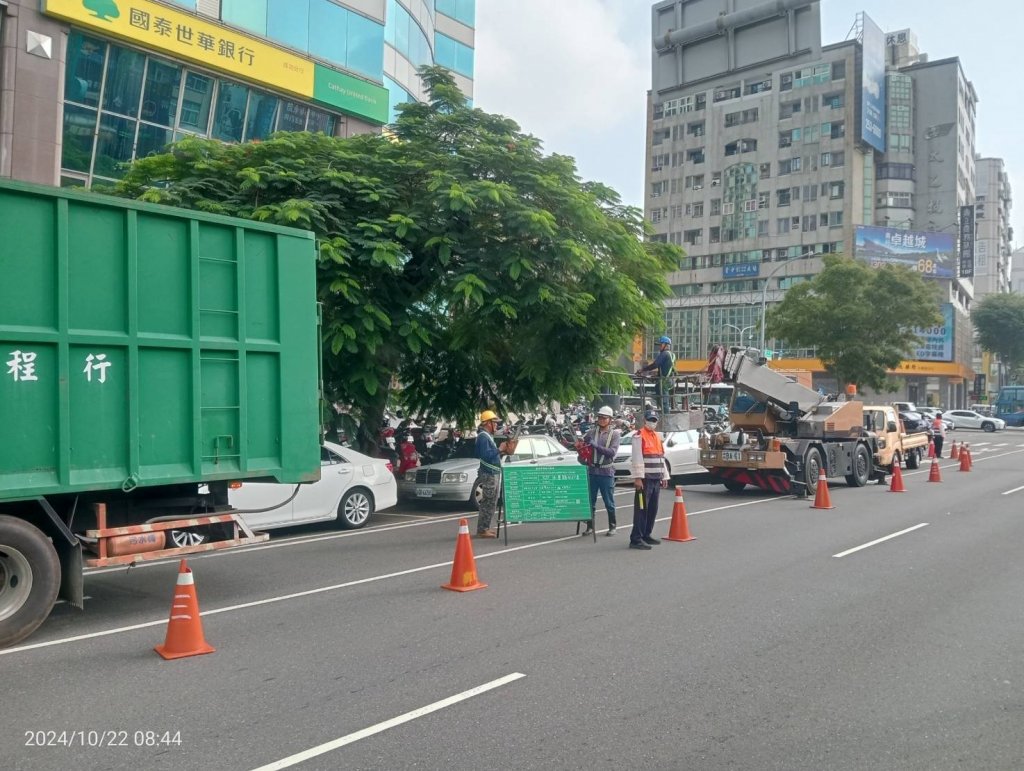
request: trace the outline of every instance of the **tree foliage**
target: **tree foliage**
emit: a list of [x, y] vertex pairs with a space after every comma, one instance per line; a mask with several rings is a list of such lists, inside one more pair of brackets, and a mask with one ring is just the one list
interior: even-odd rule
[[815, 347], [823, 364], [840, 384], [866, 385], [877, 391], [886, 390], [887, 371], [896, 368], [903, 359], [909, 358], [919, 339], [912, 328], [940, 323], [937, 289], [919, 274], [902, 267], [888, 265], [875, 269], [860, 261], [833, 255], [825, 255], [825, 268], [812, 279], [788, 290], [782, 302], [767, 313], [767, 332], [792, 346]]
[[1024, 294], [994, 294], [986, 297], [972, 308], [971, 318], [976, 330], [976, 340], [984, 350], [997, 354], [1011, 373], [1019, 373], [1024, 366]]
[[280, 133], [261, 143], [230, 145], [200, 139], [182, 139], [165, 154], [136, 161], [116, 190], [121, 195], [314, 230], [319, 239], [319, 299], [324, 303], [325, 383], [329, 400], [350, 403], [364, 425], [377, 426], [393, 383], [401, 383], [401, 399], [409, 409], [469, 421], [480, 408], [519, 409], [554, 399], [568, 400], [597, 391], [598, 369], [627, 347], [633, 335], [660, 322], [662, 301], [668, 294], [665, 273], [677, 266], [678, 248], [644, 241], [645, 225], [640, 210], [622, 205], [615, 191], [579, 180], [572, 158], [542, 153], [540, 140], [523, 133], [511, 119], [470, 108], [446, 69], [423, 68], [430, 101], [403, 106], [389, 136], [362, 135], [341, 139], [306, 133]]

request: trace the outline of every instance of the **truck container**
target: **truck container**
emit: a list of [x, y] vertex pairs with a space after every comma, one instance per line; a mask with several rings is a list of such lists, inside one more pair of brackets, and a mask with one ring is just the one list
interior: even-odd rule
[[[232, 514], [227, 504], [228, 483], [247, 478], [299, 484], [319, 478], [319, 354], [315, 240], [310, 232], [79, 192], [0, 180], [0, 526], [0, 647], [24, 638], [46, 618], [60, 589], [70, 603], [82, 606], [82, 565], [115, 564], [260, 541]], [[189, 527], [205, 531], [201, 547], [152, 549], [167, 531]], [[123, 538], [157, 532], [160, 537]]]

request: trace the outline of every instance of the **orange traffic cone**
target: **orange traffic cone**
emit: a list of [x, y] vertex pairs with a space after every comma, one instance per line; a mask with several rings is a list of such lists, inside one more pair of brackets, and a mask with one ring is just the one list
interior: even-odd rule
[[934, 442], [932, 437], [929, 437], [928, 452], [928, 458], [931, 459], [936, 457], [935, 448]]
[[942, 482], [939, 463], [937, 458], [932, 461], [927, 482]]
[[969, 445], [965, 443], [960, 450], [960, 462], [959, 471], [971, 471], [971, 462]]
[[676, 486], [675, 491], [675, 500], [672, 515], [670, 530], [666, 540], [683, 542], [697, 540], [690, 533], [688, 526], [688, 521], [685, 503], [683, 497], [683, 490], [682, 486]]
[[968, 471], [973, 470], [973, 453], [968, 444], [967, 448], [968, 460]]
[[950, 459], [958, 460], [960, 455], [960, 449], [957, 442], [953, 441], [951, 450]]
[[180, 563], [164, 645], [157, 645], [154, 649], [162, 658], [169, 660], [211, 653], [217, 650], [207, 643], [204, 636], [192, 571], [183, 558]]
[[823, 471], [820, 471], [818, 479], [815, 501], [811, 508], [818, 509], [830, 509], [834, 508], [831, 502], [827, 479]]
[[898, 458], [894, 458], [892, 476], [889, 491], [892, 492], [899, 493], [906, 492], [901, 469], [901, 465]]
[[486, 588], [486, 584], [480, 582], [477, 575], [467, 519], [461, 519], [459, 529], [451, 577], [449, 584], [442, 585], [442, 588], [454, 591], [463, 592]]

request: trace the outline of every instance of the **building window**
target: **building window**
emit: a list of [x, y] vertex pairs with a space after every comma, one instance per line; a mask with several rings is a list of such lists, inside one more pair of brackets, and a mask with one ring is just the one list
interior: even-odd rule
[[720, 226], [712, 226], [709, 230], [709, 243], [719, 243], [721, 239], [721, 230]]
[[829, 198], [833, 200], [844, 198], [845, 183], [842, 180], [841, 181], [828, 183], [828, 190]]
[[759, 179], [769, 179], [771, 176], [771, 163], [769, 162], [759, 164]]
[[776, 206], [780, 207], [789, 206], [791, 203], [791, 188], [776, 190]]
[[735, 204], [732, 202], [725, 202], [722, 207], [722, 215], [732, 215], [735, 210]]
[[758, 237], [769, 236], [769, 220], [759, 220], [757, 226], [757, 233]]
[[694, 122], [687, 124], [686, 131], [686, 135], [697, 137], [705, 136], [705, 121], [700, 121], [698, 122]]
[[846, 77], [846, 61], [837, 61], [832, 63], [831, 76], [833, 80], [840, 80]]
[[704, 163], [705, 159], [704, 152], [704, 147], [686, 151], [686, 160], [696, 164]]
[[721, 214], [721, 206], [722, 202], [720, 198], [715, 198], [710, 201], [710, 216], [716, 216]]
[[694, 229], [690, 230], [683, 231], [683, 243], [690, 246], [701, 245], [703, 241], [702, 235], [703, 233], [702, 229]]
[[766, 209], [770, 207], [770, 192], [758, 192], [757, 207], [759, 210]]
[[822, 98], [822, 107], [830, 109], [840, 109], [844, 107], [845, 102], [844, 98], [844, 94], [842, 91], [824, 95]]

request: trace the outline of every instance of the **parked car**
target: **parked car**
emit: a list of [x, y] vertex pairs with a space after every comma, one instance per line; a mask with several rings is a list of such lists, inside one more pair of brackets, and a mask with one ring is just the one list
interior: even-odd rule
[[[699, 432], [695, 430], [661, 433], [666, 463], [670, 474], [702, 470], [699, 466]], [[633, 441], [638, 432], [630, 432], [623, 435], [618, 451], [613, 462], [616, 480], [628, 479], [631, 475], [630, 461]]]
[[930, 432], [930, 422], [921, 412], [900, 410], [898, 414], [902, 422], [907, 433]]
[[[401, 500], [434, 500], [464, 503], [477, 508], [479, 501], [479, 491], [476, 484], [478, 473], [479, 461], [475, 456], [475, 441], [469, 440], [460, 443], [448, 460], [411, 469], [398, 481], [398, 495]], [[550, 436], [535, 434], [519, 436], [515, 454], [503, 457], [503, 464], [555, 464], [572, 465], [578, 463], [576, 450], [565, 447]], [[499, 444], [504, 440], [499, 436], [494, 438]]]
[[986, 416], [972, 410], [951, 410], [943, 414], [954, 421], [958, 427], [965, 428], [981, 429], [987, 432], [992, 432], [1005, 429], [1006, 425], [1005, 421], [999, 418]]
[[242, 514], [245, 523], [255, 530], [263, 530], [335, 519], [342, 529], [356, 529], [364, 527], [375, 512], [392, 507], [397, 504], [397, 486], [390, 461], [370, 457], [328, 441], [321, 447], [321, 478], [318, 482], [300, 485], [295, 497], [289, 500], [296, 488], [290, 484], [244, 482], [240, 487], [229, 492], [231, 506], [243, 511], [265, 509], [269, 510]]

